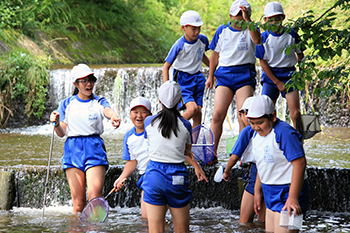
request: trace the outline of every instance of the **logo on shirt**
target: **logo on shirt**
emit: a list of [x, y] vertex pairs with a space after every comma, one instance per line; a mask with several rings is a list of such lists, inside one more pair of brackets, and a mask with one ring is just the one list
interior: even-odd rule
[[203, 48], [199, 48], [197, 52], [197, 61], [201, 61], [203, 57], [204, 51], [204, 49]]
[[263, 150], [264, 152], [263, 158], [264, 162], [269, 163], [273, 163], [274, 161], [273, 155], [269, 154], [270, 147], [267, 145], [266, 145]]
[[88, 116], [89, 121], [93, 121], [98, 119], [98, 117], [97, 113], [89, 113], [89, 118]]

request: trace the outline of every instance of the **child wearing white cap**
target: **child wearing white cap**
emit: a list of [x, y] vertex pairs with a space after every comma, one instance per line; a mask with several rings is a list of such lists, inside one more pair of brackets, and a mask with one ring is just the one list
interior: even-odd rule
[[[254, 188], [257, 174], [257, 170], [254, 158], [251, 151], [252, 147], [252, 138], [254, 131], [251, 127], [249, 123], [248, 118], [245, 117], [249, 111], [252, 102], [255, 97], [248, 97], [244, 102], [242, 107], [239, 111], [239, 117], [242, 118], [245, 128], [240, 132], [237, 140], [231, 151], [230, 158], [224, 171], [223, 178], [227, 182], [229, 179], [231, 174], [231, 170], [238, 160], [241, 160], [241, 163], [248, 164], [248, 167], [243, 177], [244, 185], [243, 184], [244, 189], [243, 194], [241, 199], [240, 216], [239, 223], [252, 223], [254, 219], [255, 212], [254, 211]], [[262, 223], [265, 221], [265, 217], [264, 204], [262, 204], [262, 208], [258, 215], [257, 220]]]
[[[244, 0], [235, 0], [231, 7], [229, 13], [231, 21], [218, 27], [212, 40], [209, 47], [213, 52], [210, 59], [210, 63], [209, 76], [206, 82], [206, 87], [212, 89], [214, 84], [214, 75], [217, 82], [214, 103], [214, 107], [212, 120], [210, 128], [213, 130], [215, 141], [214, 147], [216, 159], [218, 145], [222, 134], [223, 124], [228, 108], [236, 94], [237, 114], [243, 103], [246, 98], [253, 95], [256, 83], [255, 78], [256, 73], [255, 68], [256, 59], [254, 55], [256, 44], [262, 43], [259, 29], [255, 28], [251, 31], [249, 26], [243, 30], [238, 22], [251, 22], [251, 8], [248, 2]], [[238, 118], [239, 126], [239, 132], [244, 128], [243, 121]]]
[[106, 117], [110, 119], [114, 127], [118, 128], [120, 124], [120, 120], [117, 114], [111, 109], [110, 105], [106, 99], [93, 94], [93, 89], [97, 79], [91, 69], [85, 64], [80, 64], [72, 68], [71, 75], [73, 84], [75, 88], [72, 96], [61, 101], [57, 110], [53, 111], [50, 116], [50, 121], [55, 123], [55, 132], [60, 137], [67, 136], [64, 146], [64, 151], [62, 159], [63, 169], [65, 171], [70, 188], [73, 202], [73, 212], [81, 212], [86, 204], [86, 183], [88, 188], [88, 199], [91, 200], [96, 197], [101, 197], [105, 178], [105, 173], [108, 167], [107, 155], [105, 149], [104, 142], [100, 136], [103, 132], [103, 118]]
[[252, 141], [252, 153], [254, 157], [258, 171], [254, 193], [254, 208], [257, 215], [261, 209], [262, 195], [266, 205], [266, 217], [265, 228], [266, 232], [287, 232], [287, 229], [279, 226], [280, 212], [284, 210], [288, 210], [289, 214], [294, 211], [296, 215], [305, 214], [308, 208], [309, 200], [309, 185], [306, 172], [306, 161], [305, 154], [302, 143], [301, 135], [291, 126], [287, 123], [278, 119], [276, 113], [273, 101], [267, 95], [261, 95], [254, 98], [250, 108], [246, 117], [249, 119], [251, 127], [255, 131]]
[[209, 58], [204, 54], [208, 49], [209, 41], [207, 37], [200, 33], [203, 23], [198, 12], [192, 10], [188, 10], [182, 14], [180, 21], [181, 27], [185, 34], [177, 40], [170, 50], [165, 60], [165, 63], [163, 67], [163, 82], [169, 80], [169, 70], [172, 65], [173, 67], [173, 77], [177, 76], [177, 81], [180, 85], [182, 92], [183, 103], [186, 107], [186, 111], [182, 113], [182, 117], [188, 120], [192, 119], [193, 123], [192, 128], [200, 124], [201, 124], [202, 115], [203, 97], [206, 79], [201, 72], [202, 62], [209, 67]]
[[165, 216], [168, 206], [173, 219], [174, 232], [189, 232], [189, 204], [193, 193], [188, 189], [188, 171], [184, 163], [186, 161], [194, 166], [196, 175], [199, 181], [207, 179], [204, 173], [196, 161], [190, 157], [191, 145], [191, 134], [192, 128], [190, 122], [182, 118], [176, 107], [181, 100], [181, 89], [178, 83], [171, 81], [167, 81], [159, 88], [159, 100], [162, 105], [162, 110], [154, 116], [147, 117], [145, 121], [145, 136], [148, 140], [149, 144], [149, 157], [150, 161], [146, 169], [143, 182], [141, 187], [144, 191], [143, 199], [146, 203], [146, 207], [148, 220], [149, 232], [165, 232]]
[[[145, 170], [149, 161], [148, 154], [148, 143], [144, 135], [144, 122], [147, 116], [152, 115], [151, 110], [151, 102], [146, 98], [140, 96], [133, 99], [130, 104], [130, 118], [134, 126], [124, 135], [123, 144], [123, 150], [122, 159], [127, 160], [122, 173], [114, 183], [114, 187], [116, 187], [116, 192], [124, 187], [124, 180], [127, 179], [138, 167], [138, 172], [140, 177], [137, 183], [137, 187], [140, 188], [143, 181]], [[147, 219], [147, 214], [145, 204], [142, 197], [143, 195], [143, 189], [141, 195], [141, 214], [143, 219]]]
[[282, 22], [285, 18], [285, 16], [282, 5], [278, 2], [270, 2], [265, 5], [264, 14], [264, 20], [266, 23], [275, 27], [262, 33], [263, 44], [257, 46], [255, 56], [260, 59], [260, 63], [263, 70], [262, 75], [262, 80], [261, 82], [263, 86], [262, 91], [262, 95], [268, 95], [273, 101], [275, 103], [280, 93], [287, 101], [291, 119], [295, 129], [298, 115], [299, 117], [300, 111], [299, 90], [295, 90], [291, 88], [287, 91], [285, 85], [291, 78], [295, 70], [295, 65], [301, 62], [304, 56], [303, 49], [299, 49], [296, 47], [292, 48], [289, 54], [286, 53], [288, 46], [297, 45], [300, 41], [300, 37], [292, 28], [289, 33], [283, 30]]

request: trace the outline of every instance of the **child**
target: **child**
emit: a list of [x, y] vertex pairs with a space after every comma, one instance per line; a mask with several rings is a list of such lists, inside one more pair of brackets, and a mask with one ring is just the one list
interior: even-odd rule
[[[242, 120], [244, 124], [245, 128], [241, 131], [237, 140], [234, 146], [230, 155], [230, 158], [224, 171], [223, 178], [226, 181], [228, 181], [231, 174], [231, 170], [238, 160], [241, 160], [241, 164], [242, 163], [248, 164], [248, 168], [243, 177], [244, 183], [244, 190], [241, 201], [241, 207], [239, 223], [252, 223], [255, 215], [254, 208], [254, 189], [257, 171], [251, 151], [252, 146], [251, 139], [253, 135], [254, 131], [250, 126], [248, 120], [245, 116], [246, 116], [251, 105], [251, 103], [254, 97], [248, 97], [244, 102], [242, 107], [239, 111], [239, 116]], [[265, 212], [263, 208], [262, 208], [258, 216], [258, 221], [263, 222], [265, 221]]]
[[146, 169], [143, 182], [141, 187], [144, 191], [143, 199], [146, 204], [146, 208], [148, 220], [149, 232], [165, 232], [165, 214], [168, 206], [173, 219], [174, 232], [189, 232], [189, 205], [192, 193], [188, 188], [188, 171], [184, 163], [186, 161], [193, 165], [199, 181], [203, 180], [207, 180], [202, 170], [192, 157], [188, 156], [191, 149], [191, 132], [192, 130], [190, 122], [182, 118], [176, 107], [181, 100], [181, 89], [178, 83], [171, 81], [167, 81], [159, 88], [159, 100], [162, 105], [162, 110], [156, 115], [151, 117], [147, 117], [145, 121], [145, 136], [149, 142], [149, 157], [150, 161]]
[[[143, 181], [145, 170], [149, 161], [148, 156], [148, 145], [147, 141], [144, 137], [144, 121], [146, 117], [151, 115], [151, 104], [149, 100], [143, 97], [137, 97], [131, 101], [130, 106], [130, 119], [135, 126], [127, 132], [124, 136], [123, 145], [123, 154], [122, 159], [127, 160], [122, 173], [114, 183], [114, 187], [116, 187], [116, 191], [120, 190], [124, 186], [123, 181], [129, 177], [135, 170], [138, 165], [138, 170], [141, 177], [137, 183], [137, 187], [140, 188]], [[143, 194], [142, 190], [141, 197], [141, 210], [142, 218], [147, 219], [147, 213], [145, 208], [145, 204], [142, 198]]]
[[282, 6], [279, 2], [270, 2], [265, 5], [264, 14], [264, 20], [267, 24], [276, 26], [272, 30], [268, 30], [262, 33], [263, 44], [256, 47], [256, 57], [260, 59], [260, 63], [263, 70], [262, 75], [262, 80], [261, 82], [263, 86], [262, 91], [262, 95], [268, 95], [273, 101], [275, 103], [280, 93], [282, 94], [282, 97], [286, 98], [291, 118], [295, 129], [298, 115], [300, 114], [300, 110], [299, 91], [291, 88], [287, 91], [285, 85], [288, 82], [295, 70], [295, 63], [300, 63], [304, 56], [303, 52], [297, 48], [293, 48], [289, 54], [286, 54], [285, 50], [287, 45], [297, 45], [300, 41], [299, 35], [292, 29], [290, 33], [283, 31], [282, 27], [282, 23], [285, 18]]
[[111, 109], [107, 100], [102, 97], [95, 96], [92, 92], [97, 79], [89, 67], [85, 64], [80, 64], [73, 67], [71, 72], [72, 80], [75, 89], [73, 95], [63, 100], [60, 104], [57, 110], [52, 112], [50, 116], [50, 121], [55, 123], [55, 132], [60, 137], [68, 136], [64, 146], [64, 153], [62, 158], [63, 168], [66, 174], [70, 189], [73, 202], [73, 212], [81, 212], [86, 204], [86, 182], [88, 189], [87, 191], [89, 200], [102, 196], [102, 191], [105, 177], [105, 173], [108, 167], [107, 156], [105, 149], [104, 143], [100, 136], [103, 132], [103, 118], [106, 117], [110, 119], [114, 127], [118, 128], [120, 124], [120, 120], [116, 113]]
[[183, 101], [186, 107], [186, 111], [182, 113], [182, 117], [187, 120], [192, 118], [193, 122], [192, 128], [200, 124], [201, 124], [202, 115], [203, 97], [206, 79], [201, 72], [202, 62], [208, 66], [209, 66], [209, 58], [204, 54], [208, 49], [209, 42], [207, 37], [200, 33], [203, 23], [199, 14], [196, 11], [190, 10], [183, 13], [180, 19], [181, 28], [186, 33], [174, 43], [165, 60], [166, 61], [163, 68], [163, 81], [166, 82], [169, 78], [169, 69], [172, 64], [174, 68], [174, 78], [177, 71], [177, 80], [173, 80], [178, 82], [181, 88]]
[[287, 123], [276, 118], [276, 114], [273, 101], [267, 95], [262, 95], [254, 98], [250, 108], [246, 117], [249, 119], [251, 126], [255, 132], [252, 141], [252, 153], [256, 162], [258, 173], [254, 193], [254, 208], [257, 215], [261, 209], [261, 188], [266, 206], [266, 217], [265, 228], [266, 232], [287, 232], [287, 229], [279, 226], [280, 214], [281, 211], [288, 210], [290, 216], [292, 211], [297, 215], [305, 214], [308, 208], [309, 198], [309, 186], [306, 173], [306, 160], [304, 151], [301, 140], [301, 135], [291, 126]]
[[[243, 31], [236, 21], [243, 22], [251, 22], [251, 9], [249, 3], [244, 0], [236, 0], [232, 5], [230, 9], [230, 20], [235, 22], [230, 22], [226, 25], [221, 25], [216, 31], [209, 48], [213, 50], [210, 60], [209, 78], [206, 82], [206, 87], [212, 89], [214, 82], [214, 76], [216, 77], [217, 83], [214, 102], [214, 107], [212, 120], [210, 128], [213, 130], [215, 143], [214, 145], [215, 159], [213, 162], [217, 162], [217, 150], [222, 132], [222, 126], [226, 116], [228, 109], [236, 93], [237, 112], [241, 108], [244, 101], [247, 97], [253, 96], [254, 90], [256, 84], [255, 77], [256, 73], [255, 68], [256, 59], [254, 55], [255, 51], [255, 45], [261, 42], [260, 31], [256, 28], [251, 32], [248, 27]], [[241, 119], [238, 119], [239, 125], [239, 131], [243, 130], [244, 125]], [[216, 71], [217, 65], [219, 67]]]

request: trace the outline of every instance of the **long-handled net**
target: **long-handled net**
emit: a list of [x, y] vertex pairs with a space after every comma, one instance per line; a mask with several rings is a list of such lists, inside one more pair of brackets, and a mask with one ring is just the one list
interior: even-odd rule
[[195, 154], [195, 158], [198, 163], [201, 164], [206, 164], [213, 160], [214, 158], [214, 136], [213, 132], [210, 128], [210, 127], [204, 124], [205, 122], [206, 110], [208, 105], [209, 89], [207, 90], [206, 103], [206, 107], [204, 113], [203, 123], [193, 128], [192, 133], [192, 140], [193, 142], [191, 151]]
[[88, 202], [81, 214], [80, 219], [81, 222], [96, 223], [100, 223], [105, 222], [108, 216], [109, 209], [109, 205], [106, 199], [102, 197], [97, 197]]

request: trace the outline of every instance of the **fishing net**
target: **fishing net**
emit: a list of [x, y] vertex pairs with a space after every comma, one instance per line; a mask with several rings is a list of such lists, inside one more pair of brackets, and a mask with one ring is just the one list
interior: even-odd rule
[[212, 131], [209, 126], [202, 124], [197, 126], [192, 130], [192, 138], [193, 142], [191, 151], [195, 154], [195, 158], [198, 163], [201, 164], [206, 164], [214, 159], [214, 135]]
[[80, 219], [81, 222], [97, 223], [101, 223], [107, 220], [109, 209], [109, 205], [107, 201], [102, 197], [97, 197], [93, 199], [92, 199], [85, 207], [81, 214]]

